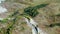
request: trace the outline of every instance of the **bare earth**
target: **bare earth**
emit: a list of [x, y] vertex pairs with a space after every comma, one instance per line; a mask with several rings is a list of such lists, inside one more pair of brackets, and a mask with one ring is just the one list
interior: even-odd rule
[[[41, 28], [41, 29], [49, 34], [60, 34], [60, 26], [56, 26], [51, 28], [52, 27], [47, 27], [44, 25], [48, 25], [54, 23], [60, 23], [60, 16], [50, 17], [58, 14], [60, 14], [60, 0], [26, 0], [28, 1], [24, 0], [6, 0], [6, 1], [1, 3], [0, 6], [5, 7], [8, 11], [8, 12], [0, 14], [0, 18], [5, 18], [9, 15], [13, 13], [14, 11], [18, 9], [19, 10], [21, 10], [18, 12], [23, 13], [23, 9], [29, 6], [34, 6], [44, 3], [48, 3], [50, 4], [46, 6], [46, 7], [38, 9], [39, 13], [39, 15], [38, 15], [34, 18], [33, 19], [38, 23], [38, 27]], [[25, 25], [25, 21], [24, 18], [22, 18], [18, 20], [17, 23], [15, 23], [12, 30], [11, 29], [12, 34], [31, 34], [31, 29], [26, 23]], [[0, 34], [4, 34], [4, 32], [5, 32], [7, 27], [10, 22], [8, 23], [0, 23], [0, 31], [3, 31], [1, 32], [0, 33]]]

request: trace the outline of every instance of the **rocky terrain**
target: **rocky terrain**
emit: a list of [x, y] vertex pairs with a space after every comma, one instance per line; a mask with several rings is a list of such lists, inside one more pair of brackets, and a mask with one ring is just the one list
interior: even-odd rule
[[[44, 4], [48, 3], [49, 4], [45, 7], [38, 9], [36, 10], [40, 13], [35, 17], [32, 19], [34, 19], [37, 24], [38, 22], [38, 27], [42, 29], [42, 30], [48, 34], [60, 34], [60, 26], [49, 27], [45, 25], [48, 25], [58, 23], [60, 23], [60, 0], [5, 0], [4, 2], [0, 3], [0, 7], [1, 6], [7, 9], [7, 12], [3, 13], [0, 13], [0, 18], [7, 18], [8, 16], [9, 15], [13, 13], [14, 11], [19, 10], [19, 12], [20, 14], [24, 12], [24, 8], [26, 8], [30, 6], [32, 6], [32, 7], [37, 5]], [[11, 34], [32, 34], [31, 28], [27, 25], [25, 20], [22, 16], [22, 18], [19, 18], [13, 26], [12, 30], [11, 31], [10, 30]], [[2, 34], [6, 33], [6, 29], [8, 28], [9, 25], [10, 27], [11, 21], [6, 22], [8, 23], [1, 23], [0, 21], [0, 34]]]

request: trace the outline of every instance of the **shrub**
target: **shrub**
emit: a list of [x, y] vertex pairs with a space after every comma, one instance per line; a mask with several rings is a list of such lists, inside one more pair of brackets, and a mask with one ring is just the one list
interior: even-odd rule
[[28, 7], [24, 9], [24, 13], [30, 15], [28, 16], [34, 17], [40, 13], [37, 11], [37, 9], [45, 7], [45, 6], [49, 4], [40, 4], [42, 5], [38, 5], [33, 7]]

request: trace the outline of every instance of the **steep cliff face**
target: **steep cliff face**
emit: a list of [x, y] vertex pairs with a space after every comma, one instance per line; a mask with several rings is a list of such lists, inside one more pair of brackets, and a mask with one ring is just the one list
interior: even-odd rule
[[[9, 12], [2, 13], [0, 14], [0, 18], [7, 18], [8, 16], [9, 15], [13, 13], [14, 11], [19, 10], [19, 13], [23, 13], [25, 7], [26, 8], [29, 6], [33, 6], [31, 7], [41, 4], [48, 3], [50, 4], [45, 7], [38, 9], [36, 10], [40, 13], [35, 17], [32, 19], [34, 19], [37, 24], [38, 22], [38, 27], [41, 28], [41, 29], [49, 34], [60, 34], [60, 26], [49, 27], [45, 25], [48, 25], [58, 23], [60, 23], [60, 0], [26, 0], [28, 1], [24, 0], [6, 0], [6, 1], [0, 4], [0, 6], [1, 6], [7, 9], [8, 11]], [[32, 34], [32, 29], [27, 25], [25, 20], [23, 19], [25, 18], [21, 18], [16, 22], [18, 23], [15, 23], [12, 30], [11, 29], [12, 34]], [[0, 32], [1, 34], [5, 34], [2, 32], [5, 32], [7, 28], [7, 26], [11, 24], [11, 21], [6, 22], [8, 23], [0, 23], [0, 31], [3, 31], [1, 32]]]

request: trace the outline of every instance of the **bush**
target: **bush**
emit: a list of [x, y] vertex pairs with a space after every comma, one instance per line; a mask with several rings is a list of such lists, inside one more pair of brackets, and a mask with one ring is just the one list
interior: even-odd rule
[[38, 11], [33, 7], [29, 7], [24, 9], [24, 13], [28, 14], [29, 16], [34, 17], [38, 14]]
[[40, 4], [42, 5], [38, 5], [33, 7], [28, 7], [24, 9], [24, 13], [30, 15], [28, 16], [34, 17], [40, 13], [37, 11], [37, 9], [45, 7], [45, 6], [49, 4]]

